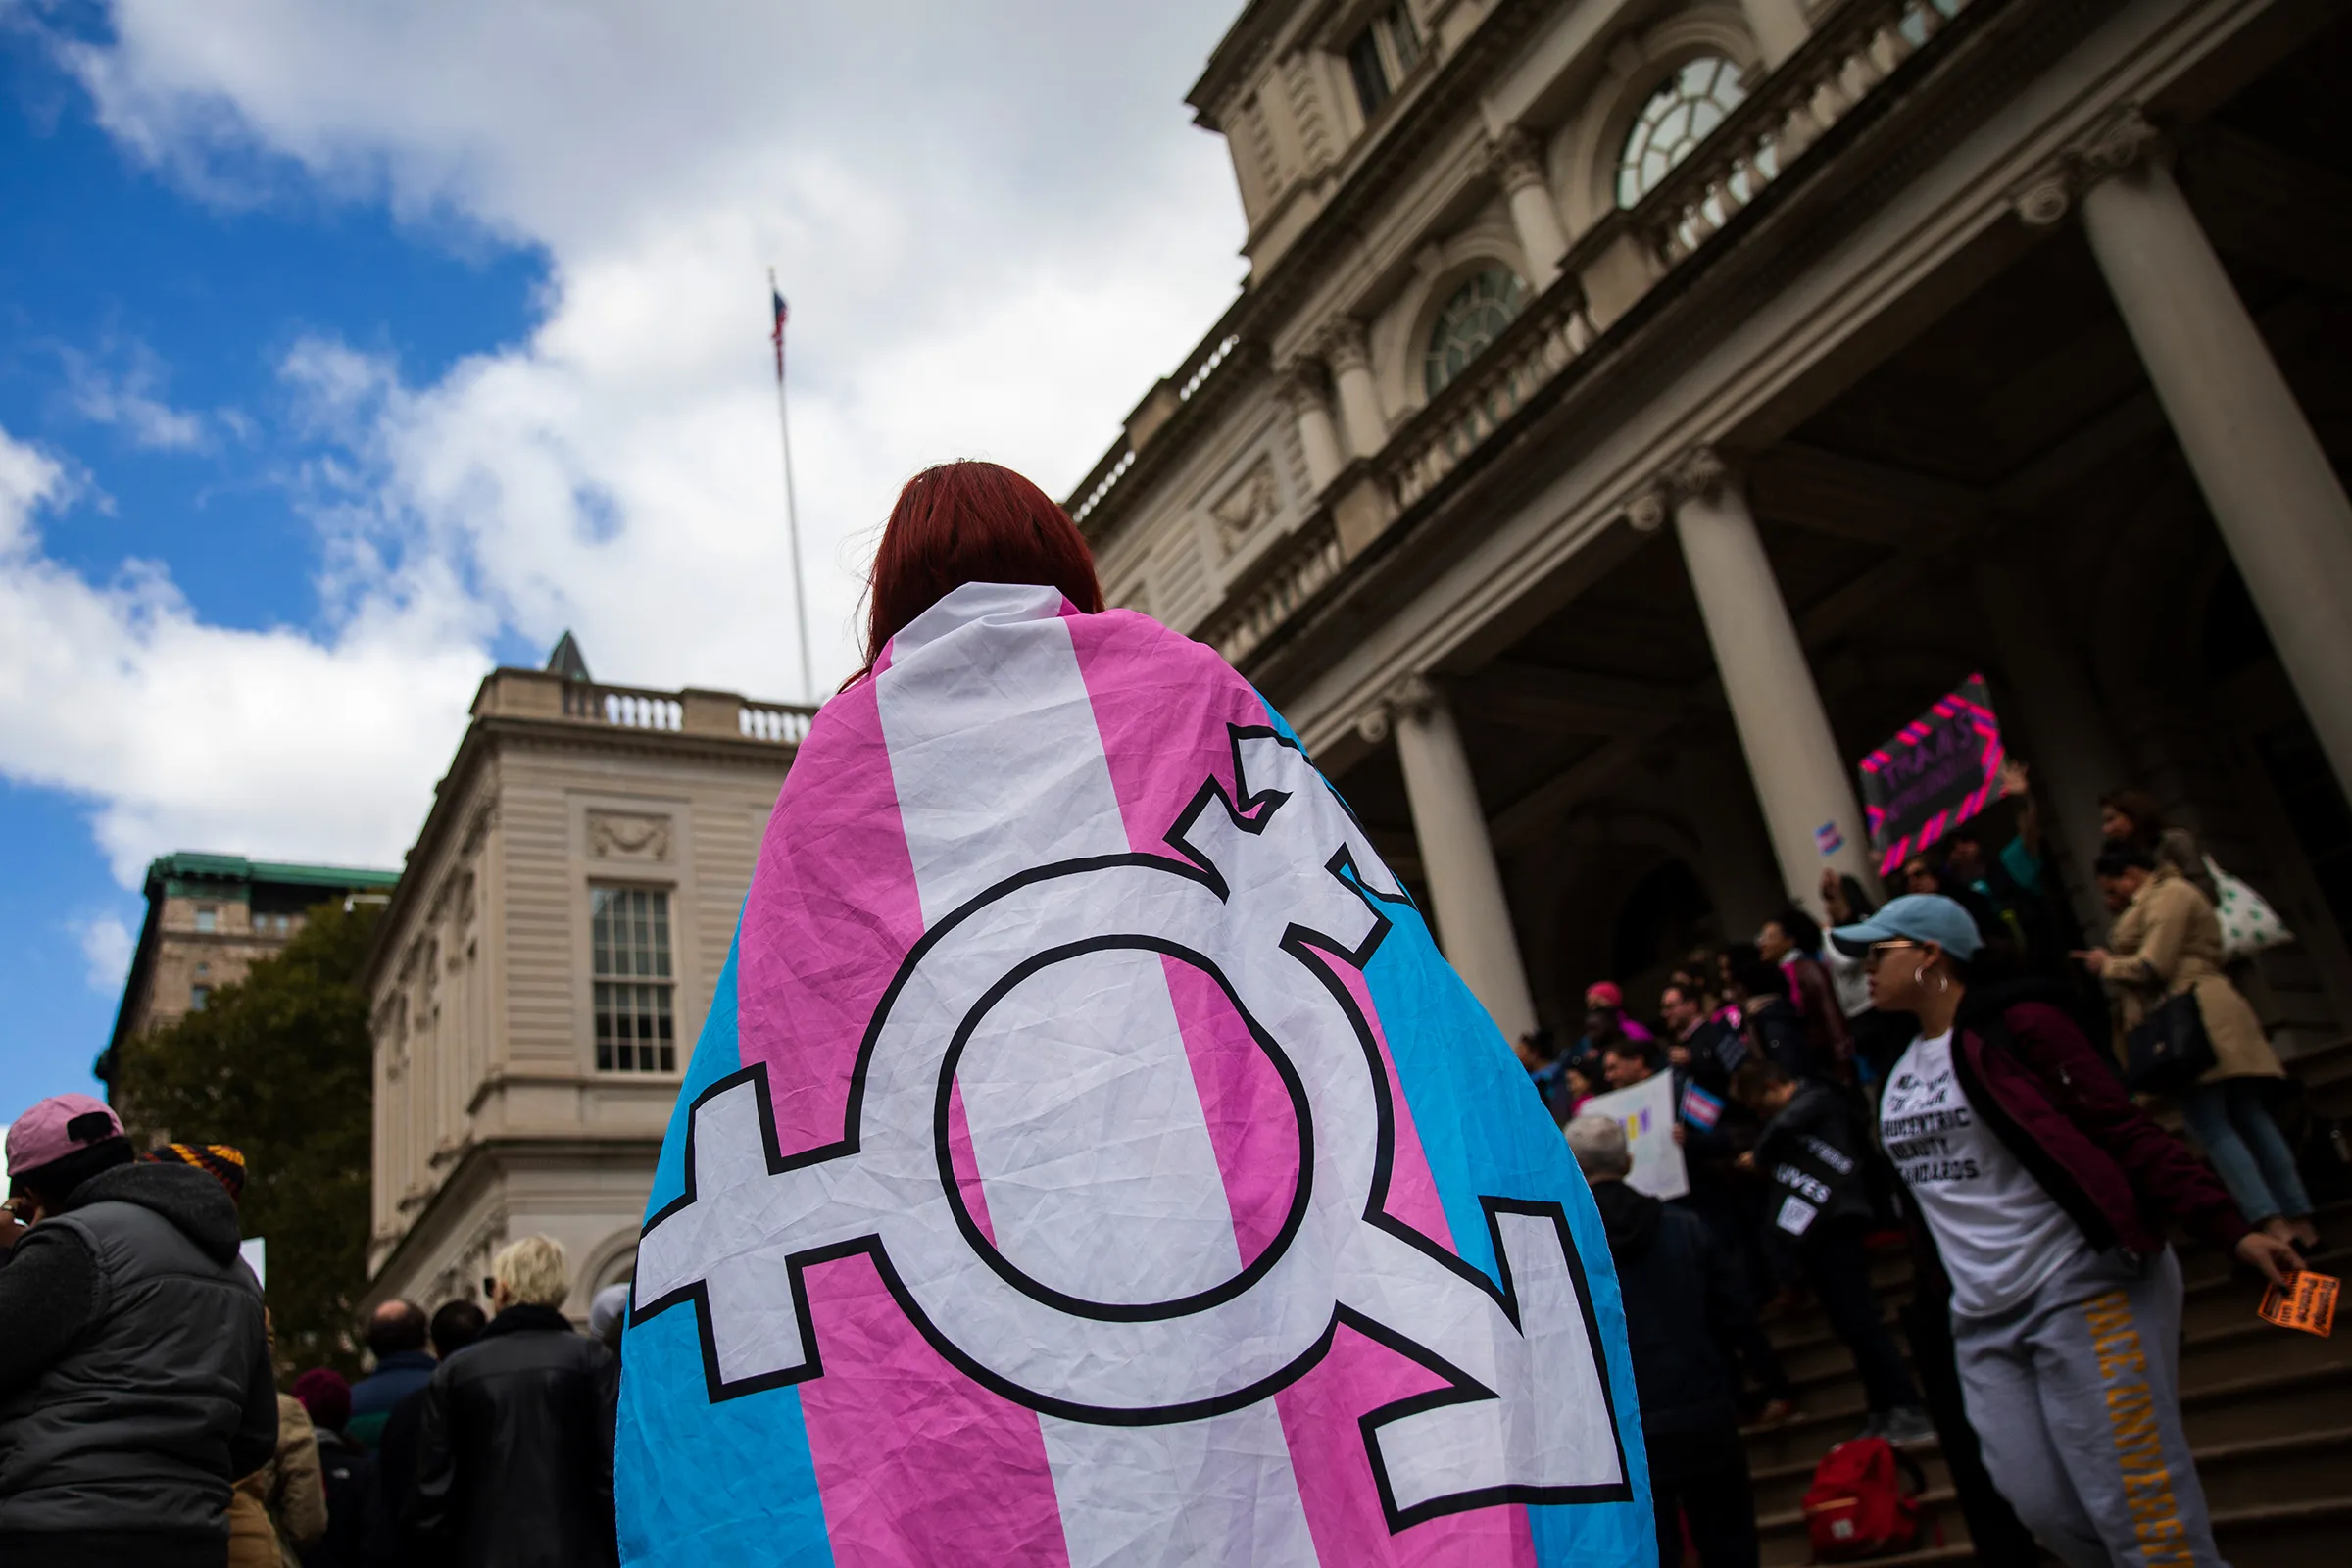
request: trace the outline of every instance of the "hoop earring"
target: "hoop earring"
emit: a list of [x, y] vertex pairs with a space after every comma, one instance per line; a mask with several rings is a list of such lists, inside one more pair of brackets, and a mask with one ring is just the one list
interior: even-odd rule
[[1939, 974], [1938, 979], [1937, 992], [1939, 996], [1949, 991], [1949, 975]]
[[1923, 985], [1928, 966], [1924, 963], [1915, 970], [1914, 985]]

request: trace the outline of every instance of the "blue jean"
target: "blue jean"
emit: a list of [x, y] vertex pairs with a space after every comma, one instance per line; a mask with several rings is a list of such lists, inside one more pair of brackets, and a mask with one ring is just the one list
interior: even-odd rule
[[2182, 1115], [2248, 1223], [2253, 1224], [2277, 1215], [2291, 1219], [2306, 1217], [2313, 1211], [2289, 1149], [2262, 1099], [2266, 1081], [2258, 1078], [2230, 1078], [2193, 1087], [2182, 1097]]

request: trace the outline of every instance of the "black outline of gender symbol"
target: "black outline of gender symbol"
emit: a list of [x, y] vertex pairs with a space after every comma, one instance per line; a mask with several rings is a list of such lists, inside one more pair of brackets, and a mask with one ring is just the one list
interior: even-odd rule
[[[1381, 1428], [1428, 1408], [1499, 1396], [1418, 1343], [1337, 1303], [1322, 1334], [1291, 1363], [1259, 1382], [1216, 1398], [1147, 1409], [1101, 1408], [1037, 1395], [977, 1363], [932, 1323], [899, 1276], [876, 1234], [790, 1255], [786, 1266], [806, 1360], [802, 1366], [728, 1382], [720, 1374], [706, 1283], [698, 1278], [650, 1302], [632, 1299], [631, 1322], [641, 1322], [686, 1302], [694, 1305], [708, 1396], [716, 1402], [820, 1378], [825, 1370], [805, 1274], [811, 1265], [866, 1253], [905, 1316], [941, 1356], [972, 1381], [1020, 1405], [1065, 1419], [1100, 1425], [1140, 1427], [1195, 1421], [1255, 1404], [1304, 1376], [1328, 1355], [1341, 1321], [1446, 1380], [1448, 1387], [1376, 1408], [1360, 1421], [1392, 1533], [1437, 1516], [1509, 1502], [1563, 1504], [1624, 1501], [1633, 1495], [1612, 1382], [1582, 1262], [1560, 1203], [1483, 1197], [1501, 1283], [1385, 1211], [1396, 1135], [1387, 1063], [1354, 999], [1328, 960], [1334, 957], [1361, 970], [1393, 925], [1382, 904], [1411, 905], [1409, 895], [1384, 896], [1365, 886], [1345, 844], [1325, 863], [1331, 875], [1366, 904], [1374, 925], [1356, 949], [1293, 922], [1277, 944], [1332, 995], [1356, 1036], [1372, 1084], [1377, 1119], [1371, 1185], [1362, 1221], [1415, 1249], [1494, 1300], [1516, 1328], [1519, 1309], [1494, 1216], [1501, 1211], [1552, 1216], [1583, 1310], [1617, 1456], [1620, 1482], [1594, 1486], [1506, 1486], [1436, 1498], [1401, 1514], [1395, 1508], [1376, 1437]], [[898, 996], [935, 945], [979, 908], [1039, 881], [1119, 866], [1144, 867], [1196, 880], [1226, 901], [1231, 891], [1220, 871], [1188, 838], [1204, 810], [1221, 807], [1233, 827], [1252, 835], [1264, 832], [1289, 792], [1266, 789], [1232, 800], [1213, 776], [1204, 782], [1165, 837], [1181, 859], [1140, 853], [1079, 858], [1027, 870], [985, 890], [940, 921], [910, 949], [872, 1013], [851, 1074], [843, 1139], [785, 1156], [779, 1147], [764, 1064], [755, 1062], [708, 1085], [688, 1108], [681, 1193], [647, 1221], [643, 1236], [696, 1200], [696, 1124], [704, 1102], [750, 1082], [770, 1176], [857, 1153], [866, 1075], [876, 1041]], [[1237, 787], [1248, 789], [1243, 742], [1267, 739], [1305, 756], [1296, 739], [1268, 726], [1228, 725]], [[1141, 1309], [1067, 1301], [1029, 1282], [1024, 1290], [1066, 1310], [1092, 1305], [1092, 1316], [1159, 1316], [1164, 1302]], [[961, 1223], [964, 1217], [942, 1135], [943, 1184]], [[1150, 937], [1113, 935], [1061, 953], [1096, 947], [1154, 945]], [[1311, 1125], [1293, 1072], [1284, 1073], [1306, 1136]], [[1203, 1310], [1230, 1282], [1181, 1304]], [[1282, 1053], [1268, 1052], [1280, 1070], [1290, 1065]], [[1358, 820], [1323, 779], [1344, 814]], [[1308, 1187], [1311, 1165], [1302, 1164], [1300, 1189]], [[977, 1249], [995, 1264], [995, 1249]], [[1280, 1254], [1270, 1244], [1260, 1260]]]

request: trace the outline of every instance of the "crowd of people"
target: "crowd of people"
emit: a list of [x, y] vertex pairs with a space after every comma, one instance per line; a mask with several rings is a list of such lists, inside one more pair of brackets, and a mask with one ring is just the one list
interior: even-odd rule
[[[2104, 946], [2084, 945], [2042, 850], [2026, 771], [2012, 764], [2018, 830], [1994, 855], [1972, 826], [1901, 867], [1901, 893], [1875, 908], [1853, 880], [1823, 876], [1828, 931], [1792, 904], [1764, 922], [1752, 941], [1692, 954], [1658, 994], [1656, 1034], [1629, 1016], [1615, 982], [1588, 988], [1584, 1034], [1563, 1050], [1540, 1033], [1519, 1044], [1533, 1080], [1594, 1188], [1626, 1303], [1665, 1563], [1681, 1562], [1686, 1541], [1709, 1568], [1759, 1560], [1740, 1425], [1775, 1426], [1801, 1415], [1762, 1322], [1811, 1300], [1850, 1355], [1868, 1401], [1856, 1438], [1906, 1447], [1939, 1438], [1980, 1561], [2033, 1565], [2044, 1548], [2073, 1565], [2128, 1560], [2218, 1561], [2180, 1414], [2177, 1376], [2182, 1283], [2166, 1232], [2176, 1226], [2230, 1253], [2247, 1272], [2278, 1281], [2317, 1240], [2311, 1204], [2264, 1090], [2284, 1071], [2229, 969], [2211, 860], [2141, 793], [2109, 797], [2094, 880], [2113, 920]], [[1671, 1073], [1689, 1194], [1663, 1202], [1631, 1190], [1626, 1128], [1589, 1101]], [[2211, 1049], [2170, 1092], [2205, 1158], [2150, 1117], [2155, 1095], [2128, 1090], [2132, 1033], [2184, 996]], [[1898, 1349], [1871, 1282], [1873, 1255], [1907, 1251], [1916, 1284]]]
[[405, 1299], [382, 1303], [364, 1324], [373, 1369], [355, 1384], [330, 1367], [303, 1369], [282, 1394], [261, 1287], [238, 1253], [243, 1156], [229, 1147], [172, 1144], [138, 1154], [112, 1108], [87, 1095], [43, 1100], [8, 1128], [10, 1194], [0, 1236], [0, 1560], [16, 1568], [104, 1568], [117, 1563], [180, 1568], [495, 1568], [524, 1563], [615, 1564], [612, 1457], [624, 1285], [600, 1293], [585, 1336], [562, 1312], [571, 1285], [564, 1248], [547, 1236], [526, 1236], [498, 1251], [484, 1289], [490, 1307], [456, 1298], [427, 1314]]

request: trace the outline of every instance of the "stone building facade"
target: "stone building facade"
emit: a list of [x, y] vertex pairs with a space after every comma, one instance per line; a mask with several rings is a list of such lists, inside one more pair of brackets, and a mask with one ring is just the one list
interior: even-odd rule
[[203, 1006], [215, 990], [242, 979], [253, 963], [275, 953], [302, 928], [309, 910], [322, 903], [352, 898], [384, 901], [398, 881], [398, 872], [254, 860], [239, 856], [179, 852], [151, 861], [143, 885], [147, 907], [110, 1042], [93, 1068], [117, 1104], [126, 1103], [134, 1088], [122, 1081], [116, 1049], [131, 1037], [168, 1026]]
[[366, 976], [375, 1048], [373, 1204], [368, 1302], [401, 1296], [426, 1304], [476, 1294], [492, 1251], [511, 1238], [545, 1232], [565, 1244], [575, 1275], [574, 1315], [598, 1287], [628, 1277], [658, 1152], [685, 1066], [719, 981], [769, 814], [808, 720], [808, 711], [710, 691], [652, 692], [594, 683], [567, 637], [549, 672], [503, 667], [487, 677], [382, 926]]
[[1446, 949], [1507, 1032], [1575, 1022], [1583, 984], [1613, 974], [1647, 1011], [1666, 967], [1695, 938], [1744, 936], [1788, 895], [1812, 903], [1825, 867], [1873, 882], [1854, 762], [1970, 674], [1983, 671], [2033, 776], [2081, 924], [2104, 928], [2087, 875], [2103, 790], [2141, 785], [2278, 906], [2302, 940], [2263, 956], [2253, 990], [2285, 1052], [2352, 1026], [2352, 514], [2339, 474], [2352, 442], [2351, 18], [2301, 0], [1250, 0], [1190, 97], [1230, 147], [1248, 221], [1246, 287], [1182, 367], [1152, 389], [1066, 505], [1095, 543], [1109, 595], [1217, 646], [1284, 710], [1432, 911]]

